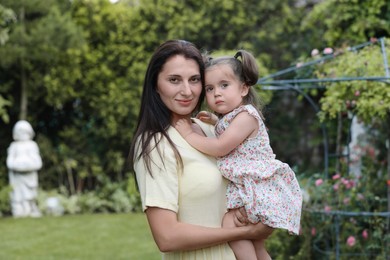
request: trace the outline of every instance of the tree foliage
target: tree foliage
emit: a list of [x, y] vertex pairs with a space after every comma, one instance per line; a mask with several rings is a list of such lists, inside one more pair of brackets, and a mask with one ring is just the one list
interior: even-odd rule
[[[321, 105], [322, 109], [321, 116], [323, 120], [327, 117], [333, 119], [340, 113], [349, 112], [356, 114], [361, 119], [369, 123], [374, 117], [384, 121], [390, 111], [390, 99], [389, 84], [384, 81], [380, 81], [364, 80], [373, 77], [382, 77], [386, 76], [386, 70], [380, 43], [374, 42], [377, 43], [360, 50], [352, 51], [347, 50], [339, 51], [344, 53], [326, 64], [320, 64], [316, 73], [319, 78], [353, 78], [356, 80], [348, 81], [342, 81], [329, 84], [321, 100]], [[387, 39], [384, 50], [387, 55], [387, 60], [390, 60], [390, 41]]]
[[6, 8], [0, 4], [0, 45], [4, 45], [6, 43], [9, 38], [9, 25], [16, 21], [16, 17], [15, 14], [12, 9]]
[[302, 29], [315, 32], [315, 35], [320, 36], [324, 45], [317, 47], [334, 46], [340, 46], [344, 44], [351, 46], [359, 44], [366, 41], [371, 38], [378, 38], [390, 35], [390, 28], [389, 24], [390, 16], [390, 7], [387, 0], [373, 0], [369, 1], [361, 0], [327, 0], [315, 5], [306, 18], [302, 21]]
[[[328, 3], [334, 1], [303, 1], [297, 1], [233, 0], [202, 1], [122, 0], [113, 5], [107, 0], [40, 1], [1, 0], [1, 5], [14, 13], [16, 18], [13, 24], [3, 18], [2, 29], [5, 21], [9, 39], [0, 48], [0, 115], [6, 126], [0, 130], [1, 146], [5, 149], [11, 141], [12, 126], [19, 118], [22, 96], [26, 94], [28, 102], [27, 118], [34, 126], [45, 163], [40, 175], [42, 185], [49, 187], [64, 185], [70, 190], [76, 192], [102, 185], [103, 175], [116, 180], [124, 178], [123, 169], [137, 116], [142, 83], [147, 63], [154, 49], [166, 39], [179, 38], [194, 42], [198, 47], [206, 51], [231, 53], [240, 48], [244, 48], [254, 53], [259, 62], [261, 76], [295, 62], [300, 57], [304, 57], [311, 48], [342, 42], [344, 34], [347, 40], [363, 42], [366, 38], [380, 34], [388, 35], [388, 28], [382, 24], [388, 17], [388, 10], [383, 0], [376, 0], [363, 11], [355, 7], [359, 1], [343, 1], [339, 8]], [[360, 28], [361, 22], [357, 15], [368, 14], [364, 32], [347, 34], [352, 28]], [[268, 102], [272, 96], [261, 91], [262, 98]], [[0, 161], [5, 162], [5, 153], [0, 156]], [[2, 173], [7, 171], [2, 163], [0, 169]], [[342, 18], [340, 12], [345, 16], [349, 15], [352, 19]], [[283, 110], [283, 106], [278, 106], [278, 110]]]
[[[8, 41], [9, 37], [9, 27], [12, 23], [16, 21], [16, 17], [15, 14], [12, 9], [6, 8], [0, 4], [0, 46], [5, 44]], [[10, 106], [11, 102], [3, 97], [4, 96], [0, 95], [0, 118], [6, 123], [10, 122], [9, 121], [9, 116], [7, 112], [6, 107]]]

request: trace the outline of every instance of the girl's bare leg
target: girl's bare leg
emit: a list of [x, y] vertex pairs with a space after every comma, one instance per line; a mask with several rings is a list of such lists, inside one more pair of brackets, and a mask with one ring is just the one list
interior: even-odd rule
[[268, 253], [265, 247], [265, 240], [254, 240], [253, 243], [256, 251], [257, 259], [262, 260], [270, 260], [272, 259]]
[[[229, 242], [229, 244], [233, 251], [235, 255], [237, 260], [257, 260], [256, 252], [255, 247], [252, 241], [250, 240], [239, 240], [237, 241]], [[234, 220], [234, 214], [230, 211], [225, 214], [222, 224], [223, 227], [235, 227]]]

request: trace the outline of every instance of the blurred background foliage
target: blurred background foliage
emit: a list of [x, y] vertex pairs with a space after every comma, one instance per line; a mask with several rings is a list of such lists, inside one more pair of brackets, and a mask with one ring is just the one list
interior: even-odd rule
[[[134, 188], [134, 181], [126, 166], [126, 159], [138, 112], [143, 78], [149, 58], [158, 45], [168, 39], [179, 38], [193, 42], [201, 49], [218, 55], [232, 53], [240, 47], [251, 51], [259, 61], [261, 77], [310, 59], [312, 49], [345, 48], [390, 35], [390, 6], [387, 0], [223, 0], [209, 1], [187, 0], [122, 0], [112, 3], [108, 0], [0, 0], [0, 210], [5, 216], [10, 214], [7, 198], [9, 187], [5, 163], [7, 146], [12, 142], [12, 127], [19, 119], [26, 119], [32, 124], [44, 163], [39, 173], [39, 182], [44, 194], [55, 193], [66, 198], [77, 198], [81, 205], [69, 207], [68, 213], [88, 212], [139, 211], [139, 199]], [[317, 114], [299, 94], [286, 91], [265, 91], [259, 86], [259, 93], [266, 106], [264, 112], [270, 133], [271, 143], [278, 158], [290, 164], [299, 175], [323, 172], [322, 134]], [[336, 138], [337, 121], [333, 116], [349, 111], [344, 102], [358, 90], [362, 93], [356, 113], [367, 119], [378, 118], [383, 122], [389, 122], [389, 95], [385, 85], [380, 85], [376, 93], [363, 94], [365, 90], [375, 83], [362, 82], [358, 83], [341, 83], [336, 87], [311, 92], [315, 101], [322, 105], [322, 115], [330, 129], [330, 136]], [[297, 72], [290, 77], [311, 77], [320, 78], [324, 75], [345, 76], [347, 72], [354, 76], [377, 71], [376, 67], [362, 71], [357, 68], [356, 56], [348, 53], [342, 61]], [[378, 64], [378, 55], [375, 51], [362, 53], [367, 64]], [[374, 111], [369, 107], [374, 103], [383, 104]], [[98, 202], [92, 202], [91, 191], [99, 198]], [[112, 194], [119, 189], [126, 192], [120, 193]], [[390, 137], [382, 135], [383, 142]], [[338, 145], [331, 144], [330, 151]]]

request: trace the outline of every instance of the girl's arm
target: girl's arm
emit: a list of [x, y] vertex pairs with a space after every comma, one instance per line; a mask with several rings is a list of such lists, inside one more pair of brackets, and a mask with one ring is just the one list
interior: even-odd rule
[[160, 251], [165, 252], [187, 250], [191, 250], [208, 247], [227, 242], [236, 240], [249, 239], [266, 239], [272, 232], [272, 228], [269, 227], [261, 223], [261, 222], [255, 225], [251, 224], [242, 227], [226, 228], [213, 228], [183, 223], [178, 221], [176, 213], [170, 210], [154, 207], [148, 207], [145, 212], [155, 241]]
[[189, 127], [189, 121], [185, 120], [180, 120], [176, 123], [175, 127], [187, 142], [198, 150], [209, 155], [214, 156], [223, 156], [229, 153], [236, 147], [239, 145], [247, 138], [255, 135], [257, 131], [258, 127], [257, 120], [246, 112], [241, 112], [234, 118], [229, 127], [225, 131], [222, 135], [217, 138], [206, 137], [199, 135], [192, 131], [191, 127]]

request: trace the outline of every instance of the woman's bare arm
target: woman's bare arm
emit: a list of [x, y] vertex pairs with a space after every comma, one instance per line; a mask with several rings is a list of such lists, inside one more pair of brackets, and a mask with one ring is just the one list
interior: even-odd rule
[[271, 228], [261, 223], [254, 225], [250, 224], [242, 227], [228, 228], [213, 228], [189, 224], [178, 222], [176, 213], [170, 210], [154, 207], [149, 207], [146, 211], [147, 218], [155, 241], [160, 251], [165, 252], [185, 250], [192, 250], [212, 246], [231, 241], [245, 239], [266, 239], [272, 232]]

